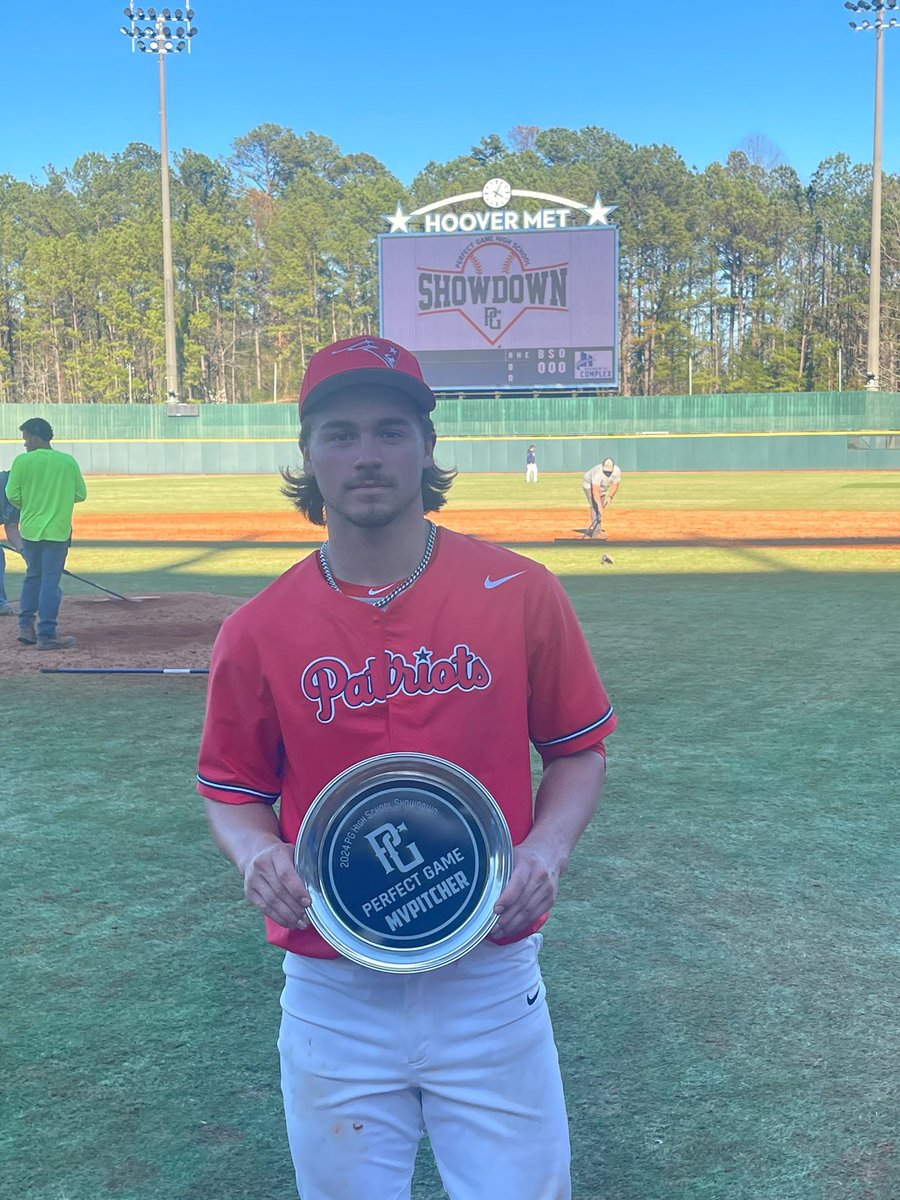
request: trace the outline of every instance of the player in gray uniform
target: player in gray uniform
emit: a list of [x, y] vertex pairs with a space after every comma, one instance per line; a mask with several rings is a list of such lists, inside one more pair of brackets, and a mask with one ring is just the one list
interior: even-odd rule
[[602, 512], [611, 503], [619, 488], [621, 480], [621, 469], [612, 458], [608, 457], [599, 464], [587, 471], [583, 478], [583, 490], [587, 501], [591, 508], [592, 518], [591, 525], [582, 534], [587, 538], [599, 537], [605, 539], [609, 536], [603, 528]]

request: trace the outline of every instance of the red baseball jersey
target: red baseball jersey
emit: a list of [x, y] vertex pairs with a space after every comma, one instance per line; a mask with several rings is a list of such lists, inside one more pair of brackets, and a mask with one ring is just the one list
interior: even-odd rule
[[[588, 749], [601, 750], [617, 721], [572, 608], [558, 580], [544, 567], [504, 549], [441, 528], [429, 566], [412, 587], [381, 609], [334, 590], [324, 578], [317, 555], [308, 556], [225, 620], [213, 650], [198, 775], [200, 795], [217, 802], [281, 802], [279, 817], [283, 839], [294, 843], [304, 815], [321, 790], [343, 770], [370, 756], [399, 752], [427, 753], [452, 761], [476, 777], [496, 799], [509, 824], [514, 845], [524, 840], [534, 821], [529, 741], [545, 761]], [[315, 930], [288, 930], [267, 919], [269, 941], [292, 951], [317, 957], [337, 956]]]

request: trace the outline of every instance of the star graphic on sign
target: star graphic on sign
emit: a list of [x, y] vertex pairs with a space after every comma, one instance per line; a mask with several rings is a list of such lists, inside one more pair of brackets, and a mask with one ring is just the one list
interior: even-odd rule
[[409, 232], [408, 228], [408, 224], [411, 217], [403, 212], [401, 203], [399, 201], [394, 215], [384, 214], [384, 219], [390, 223], [390, 233], [400, 232], [405, 233]]
[[415, 652], [416, 665], [427, 665], [431, 662], [432, 652], [423, 645], [419, 650]]
[[587, 209], [588, 224], [608, 224], [608, 215], [617, 209], [618, 205], [603, 205], [601, 201], [599, 193], [595, 193], [595, 199], [594, 204]]

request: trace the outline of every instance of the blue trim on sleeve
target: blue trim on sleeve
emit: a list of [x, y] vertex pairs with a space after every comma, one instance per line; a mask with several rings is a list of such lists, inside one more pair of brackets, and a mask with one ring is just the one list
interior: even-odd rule
[[280, 792], [273, 793], [260, 791], [249, 787], [220, 783], [197, 774], [196, 778], [201, 784], [214, 789], [256, 797], [269, 803], [275, 803], [280, 796]]
[[604, 715], [598, 720], [589, 725], [563, 736], [543, 741], [534, 741], [534, 745], [539, 748], [558, 745], [575, 740], [587, 734], [598, 731], [611, 720], [614, 715], [614, 710], [611, 705]]

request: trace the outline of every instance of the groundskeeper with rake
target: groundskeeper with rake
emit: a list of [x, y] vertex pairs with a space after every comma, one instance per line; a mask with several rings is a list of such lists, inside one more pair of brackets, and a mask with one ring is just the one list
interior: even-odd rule
[[[363, 1200], [409, 1196], [417, 1145], [426, 1130], [450, 1200], [566, 1200], [571, 1196], [568, 1128], [558, 1060], [538, 960], [542, 929], [575, 845], [596, 809], [605, 775], [604, 739], [617, 723], [573, 610], [559, 582], [539, 563], [436, 526], [425, 515], [442, 507], [454, 473], [435, 466], [434, 398], [413, 355], [392, 341], [368, 336], [340, 341], [312, 355], [300, 397], [302, 472], [285, 471], [285, 492], [308, 519], [327, 527], [328, 541], [225, 620], [213, 650], [198, 777], [215, 840], [243, 875], [245, 895], [266, 915], [269, 940], [286, 951], [279, 1046], [286, 1122], [301, 1200]], [[508, 824], [513, 846], [510, 877], [489, 913], [488, 935], [451, 962], [404, 975], [344, 957], [320, 934], [309, 888], [294, 866], [293, 845], [305, 815], [346, 771], [404, 753], [454, 764], [490, 793]], [[401, 923], [411, 918], [413, 889], [440, 905], [467, 882], [462, 869], [442, 880], [443, 863], [425, 853], [437, 810], [422, 802], [408, 825], [365, 811], [341, 848], [380, 882], [371, 903]], [[543, 758], [542, 781], [533, 795], [529, 745]]]
[[73, 505], [86, 499], [86, 486], [77, 462], [73, 457], [52, 448], [53, 428], [43, 418], [30, 418], [20, 426], [26, 451], [13, 461], [6, 487], [7, 500], [20, 510], [20, 528], [26, 572], [22, 586], [18, 616], [19, 628], [18, 641], [41, 650], [65, 649], [75, 644], [74, 636], [58, 637], [57, 624], [62, 595], [60, 584], [71, 540]]
[[603, 526], [603, 511], [609, 506], [620, 487], [621, 479], [621, 470], [612, 458], [606, 458], [599, 464], [587, 471], [583, 478], [583, 490], [587, 501], [591, 508], [592, 518], [590, 526], [582, 532], [585, 537], [606, 539], [608, 535]]

